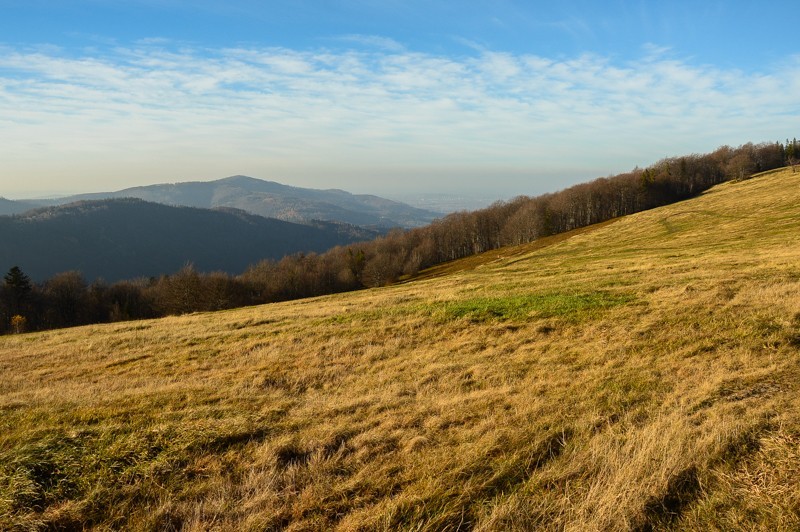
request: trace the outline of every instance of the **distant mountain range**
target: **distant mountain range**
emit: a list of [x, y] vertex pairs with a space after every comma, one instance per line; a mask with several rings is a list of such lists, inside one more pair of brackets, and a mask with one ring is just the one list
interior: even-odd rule
[[66, 205], [41, 208], [12, 216], [0, 216], [0, 269], [3, 273], [16, 264], [35, 281], [43, 281], [62, 271], [80, 270], [88, 281], [101, 277], [110, 282], [120, 280], [175, 272], [189, 261], [200, 271], [223, 271], [233, 274], [241, 273], [250, 265], [266, 258], [277, 259], [296, 252], [322, 252], [332, 247], [375, 238], [377, 232], [346, 224], [330, 222], [293, 223], [254, 215], [230, 208], [208, 209], [169, 206], [136, 199], [112, 199], [96, 201], [83, 201]]
[[356, 195], [340, 190], [322, 190], [294, 187], [244, 176], [234, 176], [210, 182], [189, 182], [135, 187], [113, 192], [91, 193], [49, 200], [0, 201], [0, 214], [16, 214], [37, 206], [62, 205], [84, 200], [98, 200], [118, 198], [136, 198], [160, 204], [211, 209], [222, 207], [239, 209], [251, 214], [299, 223], [309, 223], [315, 220], [339, 222], [370, 228], [385, 229], [396, 227], [411, 228], [425, 225], [442, 216], [441, 213], [416, 208], [406, 204], [371, 195]]

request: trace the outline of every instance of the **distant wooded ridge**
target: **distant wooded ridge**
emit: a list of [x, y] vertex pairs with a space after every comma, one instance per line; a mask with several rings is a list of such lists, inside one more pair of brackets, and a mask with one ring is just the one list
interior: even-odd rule
[[174, 272], [190, 261], [200, 271], [222, 271], [235, 275], [263, 259], [277, 259], [299, 252], [323, 252], [333, 247], [375, 238], [378, 232], [342, 223], [316, 221], [300, 224], [257, 216], [233, 209], [208, 209], [170, 206], [129, 198], [81, 202], [42, 208], [11, 217], [0, 217], [0, 263], [4, 269], [17, 264], [35, 281], [43, 281], [65, 271], [78, 270], [89, 283], [101, 278], [111, 282], [142, 277], [155, 277]]
[[307, 224], [319, 221], [352, 224], [372, 229], [385, 230], [396, 227], [409, 228], [423, 226], [438, 218], [441, 214], [377, 196], [351, 193], [338, 189], [322, 190], [289, 186], [274, 182], [239, 175], [213, 181], [161, 184], [128, 188], [120, 191], [83, 194], [48, 200], [29, 200], [11, 201], [0, 198], [0, 214], [20, 214], [33, 208], [60, 205], [83, 201], [134, 198], [165, 205], [191, 207], [207, 209], [235, 209], [255, 215], [297, 223]]
[[340, 292], [384, 285], [434, 265], [505, 246], [520, 244], [692, 197], [724, 181], [746, 178], [756, 173], [799, 163], [800, 145], [795, 141], [744, 145], [734, 148], [725, 146], [707, 154], [666, 158], [648, 167], [574, 186], [558, 192], [534, 197], [520, 197], [476, 211], [451, 214], [425, 227], [392, 233], [370, 241], [336, 247], [326, 252], [289, 255], [279, 260], [264, 260], [236, 276], [220, 273], [201, 273], [189, 265], [176, 273], [147, 280], [124, 281], [108, 285], [98, 282], [87, 285], [79, 272], [62, 273], [41, 284], [20, 281], [20, 274], [8, 275], [0, 293], [0, 309], [3, 330], [8, 331], [15, 316], [24, 318], [25, 327], [29, 330], [215, 310]]

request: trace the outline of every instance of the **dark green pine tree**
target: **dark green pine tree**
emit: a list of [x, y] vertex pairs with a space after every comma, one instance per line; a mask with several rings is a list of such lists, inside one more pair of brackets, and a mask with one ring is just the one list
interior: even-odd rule
[[20, 314], [25, 300], [32, 289], [30, 278], [17, 266], [13, 266], [4, 277], [6, 292], [9, 295], [11, 315]]

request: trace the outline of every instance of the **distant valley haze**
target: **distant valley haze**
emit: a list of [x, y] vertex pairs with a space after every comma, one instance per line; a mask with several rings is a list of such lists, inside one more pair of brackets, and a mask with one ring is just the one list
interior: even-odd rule
[[[185, 181], [177, 182], [170, 181], [130, 187], [112, 191], [103, 188], [103, 184], [99, 183], [90, 189], [68, 191], [62, 190], [21, 190], [14, 194], [4, 194], [0, 189], [0, 215], [16, 212], [23, 212], [26, 206], [37, 206], [61, 204], [78, 199], [109, 197], [123, 197], [127, 194], [131, 197], [140, 197], [140, 193], [144, 193], [164, 187], [190, 183], [208, 183], [210, 187], [216, 182], [228, 178], [217, 178], [204, 180], [189, 179]], [[494, 202], [509, 198], [493, 195], [490, 191], [485, 193], [455, 190], [451, 192], [429, 192], [411, 191], [391, 193], [385, 196], [386, 200], [394, 201], [441, 215], [462, 210], [473, 210], [485, 207]], [[257, 177], [251, 177], [255, 180], [283, 185], [285, 191], [294, 190], [310, 190], [288, 184], [279, 180], [270, 180]], [[13, 208], [2, 204], [10, 200], [21, 204]], [[365, 190], [355, 196], [375, 196]], [[336, 188], [327, 190], [342, 190]]]

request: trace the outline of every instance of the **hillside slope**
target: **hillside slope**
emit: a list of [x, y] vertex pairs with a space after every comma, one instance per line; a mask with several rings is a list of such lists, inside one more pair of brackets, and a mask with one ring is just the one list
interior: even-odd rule
[[0, 197], [0, 216], [18, 214], [24, 212], [33, 208], [32, 206], [23, 202], [15, 201]]
[[800, 175], [785, 171], [717, 187], [696, 199], [638, 214], [546, 245], [513, 248], [444, 275], [381, 289], [231, 311], [0, 338], [0, 528], [64, 527], [208, 530], [659, 530], [800, 529], [800, 227]]
[[307, 223], [313, 220], [331, 221], [376, 228], [413, 227], [425, 225], [441, 215], [436, 213], [372, 195], [358, 195], [339, 190], [323, 190], [295, 187], [240, 175], [207, 182], [187, 182], [134, 187], [119, 191], [78, 195], [59, 199], [56, 203], [61, 204], [79, 201], [131, 197], [162, 204], [203, 208], [236, 208], [252, 214], [298, 223]]
[[0, 267], [5, 271], [17, 264], [36, 281], [43, 281], [62, 271], [78, 270], [90, 281], [100, 277], [109, 282], [174, 273], [187, 263], [192, 263], [200, 271], [223, 271], [233, 274], [240, 274], [250, 265], [265, 259], [278, 259], [297, 252], [321, 252], [336, 246], [374, 238], [376, 233], [349, 225], [319, 222], [309, 226], [251, 215], [241, 211], [174, 207], [130, 199], [79, 202], [62, 206], [38, 209], [13, 217], [0, 217]]

